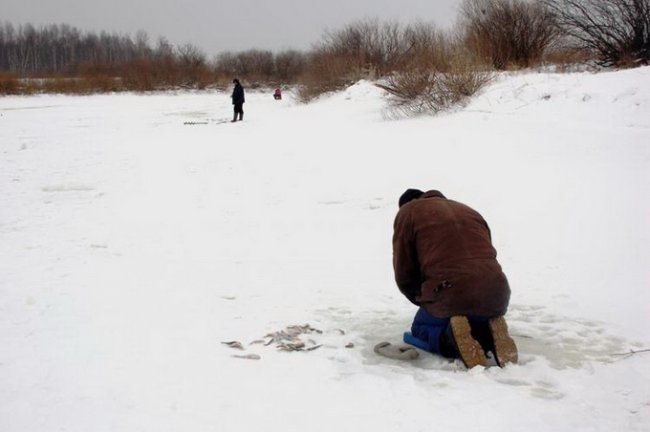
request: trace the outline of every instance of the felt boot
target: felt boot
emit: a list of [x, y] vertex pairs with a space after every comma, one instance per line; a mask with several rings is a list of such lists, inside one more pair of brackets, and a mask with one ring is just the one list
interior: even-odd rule
[[508, 328], [504, 316], [489, 319], [489, 326], [492, 336], [494, 344], [494, 354], [497, 364], [502, 367], [509, 363], [517, 363], [518, 359], [518, 353], [516, 345], [514, 341], [510, 336], [508, 332]]
[[468, 369], [478, 366], [486, 366], [487, 360], [484, 352], [480, 344], [472, 336], [470, 323], [466, 316], [455, 316], [450, 319], [449, 329], [453, 338], [453, 342], [460, 358]]

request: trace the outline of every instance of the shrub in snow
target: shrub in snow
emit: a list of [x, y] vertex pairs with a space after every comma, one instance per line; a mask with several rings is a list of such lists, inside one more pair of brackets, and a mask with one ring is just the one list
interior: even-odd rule
[[491, 74], [477, 68], [474, 63], [463, 60], [457, 59], [444, 69], [428, 67], [424, 65], [405, 69], [390, 76], [385, 83], [378, 85], [391, 95], [390, 102], [392, 109], [399, 114], [408, 115], [426, 113], [436, 113], [464, 103], [490, 80]]

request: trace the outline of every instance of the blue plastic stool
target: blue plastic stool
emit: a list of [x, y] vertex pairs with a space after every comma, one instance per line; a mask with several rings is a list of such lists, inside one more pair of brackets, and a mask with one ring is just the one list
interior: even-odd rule
[[403, 337], [403, 341], [408, 344], [416, 347], [417, 348], [427, 351], [431, 350], [428, 343], [422, 340], [415, 337], [412, 333], [407, 331], [408, 332], [404, 332]]

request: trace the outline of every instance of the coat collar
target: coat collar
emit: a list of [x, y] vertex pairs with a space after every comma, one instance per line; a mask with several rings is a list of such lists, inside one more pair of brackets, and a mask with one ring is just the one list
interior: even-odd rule
[[446, 199], [446, 198], [440, 191], [436, 190], [430, 190], [426, 192], [421, 196], [421, 199], [432, 198], [441, 198]]

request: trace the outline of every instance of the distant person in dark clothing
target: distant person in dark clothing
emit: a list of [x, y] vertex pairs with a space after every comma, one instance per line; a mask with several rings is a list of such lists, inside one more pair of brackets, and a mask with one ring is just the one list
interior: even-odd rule
[[277, 88], [274, 93], [274, 99], [277, 100], [281, 100], [282, 98], [281, 89], [279, 88]]
[[407, 299], [419, 307], [410, 333], [405, 334], [405, 341], [428, 351], [452, 358], [460, 358], [468, 368], [479, 365], [486, 366], [488, 352], [492, 352], [494, 358], [499, 366], [517, 362], [518, 355], [515, 343], [509, 335], [504, 317], [509, 304], [510, 288], [506, 277], [496, 258], [497, 254], [491, 240], [491, 233], [487, 223], [478, 212], [466, 205], [449, 199], [435, 189], [425, 192], [410, 188], [399, 199], [399, 209], [394, 224], [393, 247], [393, 263], [396, 283]]
[[239, 121], [243, 120], [243, 105], [245, 102], [244, 89], [240, 83], [238, 79], [234, 79], [233, 82], [235, 84], [231, 98], [232, 98], [232, 103], [234, 106], [234, 116], [232, 122], [236, 122], [239, 114]]

